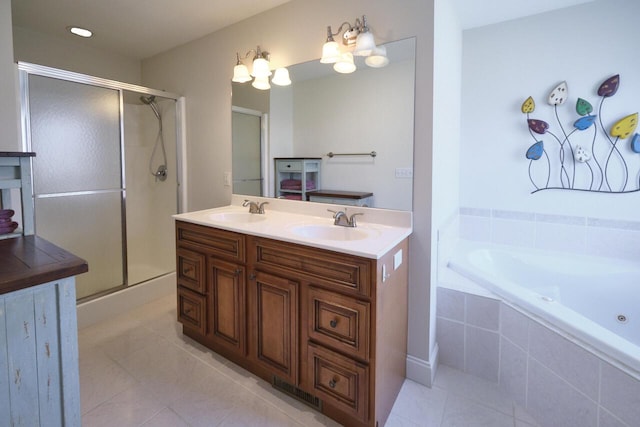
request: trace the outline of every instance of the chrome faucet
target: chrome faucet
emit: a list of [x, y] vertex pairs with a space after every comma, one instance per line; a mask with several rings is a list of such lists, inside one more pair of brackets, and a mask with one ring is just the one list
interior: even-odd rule
[[349, 217], [345, 211], [336, 211], [328, 209], [327, 210], [333, 213], [334, 225], [346, 227], [356, 227], [357, 225], [355, 216], [359, 215], [363, 215], [363, 213], [354, 213]]
[[267, 202], [263, 202], [259, 204], [256, 202], [247, 199], [243, 202], [242, 206], [245, 207], [249, 206], [249, 213], [256, 214], [263, 214], [265, 213], [264, 209], [264, 205], [269, 203]]

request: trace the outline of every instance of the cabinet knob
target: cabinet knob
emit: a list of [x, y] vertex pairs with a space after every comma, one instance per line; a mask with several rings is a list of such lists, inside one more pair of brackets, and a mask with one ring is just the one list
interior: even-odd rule
[[256, 275], [255, 272], [252, 272], [249, 276], [249, 280], [253, 280], [252, 281], [256, 279]]
[[333, 378], [333, 379], [329, 381], [329, 387], [333, 389], [335, 388], [337, 383], [339, 379], [336, 377]]
[[191, 267], [187, 267], [183, 268], [183, 275], [189, 275], [192, 271], [193, 273], [193, 268]]
[[242, 273], [242, 269], [239, 268], [235, 270], [234, 274], [237, 276], [238, 276]]
[[332, 328], [335, 328], [336, 327], [338, 322], [337, 319], [334, 319], [329, 322], [329, 323]]

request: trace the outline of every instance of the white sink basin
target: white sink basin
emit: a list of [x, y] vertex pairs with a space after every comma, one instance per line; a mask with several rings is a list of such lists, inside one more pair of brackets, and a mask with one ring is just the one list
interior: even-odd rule
[[291, 232], [301, 237], [316, 239], [332, 240], [337, 241], [348, 241], [361, 240], [378, 236], [380, 232], [370, 229], [354, 228], [332, 225], [300, 225], [290, 228]]
[[208, 218], [213, 221], [225, 222], [234, 223], [250, 223], [259, 222], [265, 220], [266, 218], [264, 214], [254, 214], [247, 212], [221, 212], [219, 213], [208, 214]]

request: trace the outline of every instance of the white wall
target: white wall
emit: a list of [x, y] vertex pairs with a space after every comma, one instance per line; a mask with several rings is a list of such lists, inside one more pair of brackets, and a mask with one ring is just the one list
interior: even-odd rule
[[0, 151], [21, 151], [21, 141], [19, 137], [19, 109], [17, 82], [17, 69], [13, 60], [13, 43], [11, 27], [11, 0], [0, 0], [0, 100], [0, 129], [2, 129], [2, 134], [0, 137]]
[[[555, 134], [562, 135], [552, 107], [545, 100], [553, 88], [562, 81], [568, 82], [569, 100], [558, 108], [558, 114], [567, 133], [573, 128], [573, 122], [579, 118], [575, 110], [577, 97], [582, 97], [598, 108], [599, 98], [596, 92], [601, 83], [610, 76], [620, 73], [621, 83], [617, 94], [605, 102], [602, 118], [607, 129], [617, 120], [640, 110], [640, 57], [637, 53], [639, 35], [637, 18], [640, 14], [640, 2], [633, 0], [601, 0], [595, 2], [464, 32], [461, 179], [461, 205], [471, 207], [626, 220], [638, 220], [638, 194], [602, 194], [557, 190], [547, 190], [530, 195], [534, 188], [527, 174], [529, 163], [524, 154], [534, 141], [528, 131], [525, 115], [519, 109], [529, 95], [536, 101], [536, 108], [530, 117], [547, 121]], [[620, 147], [635, 169], [630, 184], [637, 189], [640, 155], [631, 153], [628, 140], [621, 140]], [[558, 156], [558, 143], [548, 135], [540, 136], [553, 162]], [[594, 134], [589, 130], [571, 137], [572, 143], [590, 146]], [[577, 170], [577, 178], [584, 180], [589, 171], [583, 166]], [[535, 168], [546, 167], [544, 158], [533, 164]], [[558, 181], [554, 172], [551, 178], [553, 183]]]
[[[415, 64], [412, 59], [388, 65], [380, 69], [364, 68], [351, 75], [332, 74], [326, 77], [297, 82], [293, 85], [293, 157], [322, 157], [320, 188], [334, 190], [367, 191], [375, 193], [373, 206], [411, 211], [412, 195], [412, 179], [395, 178], [395, 168], [413, 167], [413, 109]], [[325, 153], [368, 153], [376, 150], [377, 157], [356, 156], [327, 158]]]
[[414, 233], [410, 240], [409, 333], [408, 349], [414, 363], [409, 368], [409, 376], [424, 382], [430, 381], [424, 375], [429, 369], [429, 306], [431, 239], [432, 138], [433, 98], [433, 1], [405, 0], [401, 7], [393, 0], [371, 2], [366, 0], [338, 1], [293, 0], [293, 1], [187, 44], [143, 61], [143, 82], [147, 85], [186, 95], [187, 138], [189, 186], [189, 207], [194, 210], [229, 204], [232, 190], [223, 186], [223, 173], [231, 168], [231, 80], [237, 52], [245, 52], [258, 44], [270, 53], [273, 68], [317, 59], [320, 55], [328, 24], [336, 26], [345, 21], [366, 14], [371, 29], [381, 42], [391, 41], [416, 36], [416, 82], [414, 140], [414, 189], [413, 205], [414, 217]]
[[141, 61], [91, 47], [80, 38], [75, 39], [59, 38], [43, 34], [19, 27], [13, 27], [15, 61], [20, 61], [33, 63], [103, 78], [134, 84], [141, 84]]
[[[434, 54], [434, 81], [433, 182], [432, 230], [438, 230], [444, 227], [459, 210], [459, 195], [461, 182], [460, 165], [460, 132], [462, 57], [462, 30], [453, 3], [447, 0], [436, 0], [435, 5], [436, 18], [434, 24], [435, 39]], [[432, 340], [430, 347], [434, 350], [435, 340], [435, 306], [436, 286], [432, 286], [430, 295], [431, 307], [431, 329], [430, 336]], [[432, 283], [436, 283], [437, 265], [436, 261], [438, 240], [437, 235], [431, 239], [433, 259], [430, 272]]]

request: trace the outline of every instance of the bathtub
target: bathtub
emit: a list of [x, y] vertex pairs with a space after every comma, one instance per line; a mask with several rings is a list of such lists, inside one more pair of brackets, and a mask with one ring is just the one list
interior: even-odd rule
[[460, 241], [447, 264], [452, 270], [489, 290], [511, 304], [545, 321], [596, 355], [626, 370], [640, 380], [640, 263], [604, 258], [464, 241]]

